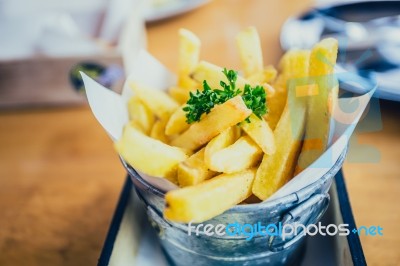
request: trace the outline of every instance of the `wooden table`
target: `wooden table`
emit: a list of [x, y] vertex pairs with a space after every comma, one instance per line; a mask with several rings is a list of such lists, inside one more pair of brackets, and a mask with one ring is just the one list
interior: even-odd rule
[[[99, 255], [125, 175], [110, 140], [94, 119], [87, 106], [64, 108], [44, 108], [32, 110], [2, 111], [0, 117], [0, 265], [94, 265]], [[282, 53], [279, 44], [280, 27], [287, 17], [305, 9], [311, 4], [307, 1], [238, 1], [225, 1], [219, 0], [183, 16], [148, 26], [149, 50], [166, 65], [174, 71], [177, 66], [177, 29], [184, 26], [198, 34], [202, 41], [202, 58], [227, 67], [239, 68], [239, 59], [233, 37], [242, 28], [252, 24], [257, 27], [262, 38], [265, 63], [276, 64]], [[398, 120], [400, 113], [400, 103], [381, 102], [383, 129], [368, 133], [358, 133], [357, 138], [359, 144], [372, 145], [379, 151], [380, 159], [375, 163], [345, 163], [344, 171], [355, 216], [358, 225], [379, 225], [384, 228], [384, 237], [361, 237], [367, 260], [370, 265], [400, 265], [400, 231], [396, 227], [400, 222], [400, 207], [398, 198], [400, 190], [400, 124]], [[368, 155], [360, 145], [353, 145], [349, 151]]]

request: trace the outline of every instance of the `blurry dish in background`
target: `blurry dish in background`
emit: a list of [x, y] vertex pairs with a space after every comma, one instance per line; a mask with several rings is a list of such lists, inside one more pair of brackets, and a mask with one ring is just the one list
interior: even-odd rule
[[[281, 45], [286, 50], [293, 48], [310, 48], [312, 44], [323, 38], [333, 37], [339, 40], [339, 54], [338, 61], [341, 72], [348, 71], [363, 77], [371, 82], [371, 86], [364, 86], [360, 84], [355, 88], [345, 88], [356, 93], [363, 93], [375, 84], [379, 85], [375, 96], [384, 99], [400, 101], [400, 1], [377, 1], [353, 2], [320, 6], [310, 10], [297, 17], [293, 17], [287, 20], [282, 29], [281, 36]], [[338, 75], [339, 79], [345, 75]]]
[[86, 104], [86, 97], [79, 89], [79, 74], [75, 73], [72, 81], [69, 74], [72, 68], [78, 64], [82, 66], [82, 62], [89, 62], [96, 63], [88, 66], [92, 73], [96, 74], [99, 67], [104, 69], [97, 81], [118, 92], [122, 87], [118, 80], [125, 70], [129, 71], [129, 67], [135, 59], [137, 52], [145, 47], [145, 36], [143, 16], [143, 0], [88, 0], [84, 1], [76, 0], [63, 1], [43, 0], [0, 0], [0, 35], [7, 38], [0, 38], [0, 109], [11, 108], [51, 106], [82, 104]]
[[197, 8], [209, 2], [209, 0], [150, 0], [148, 4], [147, 9], [145, 13], [145, 18], [146, 22], [155, 22], [185, 13]]
[[85, 93], [83, 80], [81, 75], [81, 71], [105, 87], [115, 91], [118, 91], [122, 86], [124, 79], [124, 71], [120, 65], [116, 64], [112, 64], [107, 67], [103, 65], [93, 61], [88, 61], [84, 62], [81, 62], [72, 67], [69, 73], [69, 79], [73, 87], [80, 93]]
[[29, 1], [19, 0], [2, 0], [0, 4], [0, 35], [7, 38], [0, 38], [0, 61], [23, 59], [40, 56], [61, 57], [96, 55], [113, 52], [118, 44], [118, 38], [125, 22], [133, 12], [140, 8], [142, 0], [88, 0], [84, 1], [76, 0], [63, 1], [43, 0], [33, 0]]

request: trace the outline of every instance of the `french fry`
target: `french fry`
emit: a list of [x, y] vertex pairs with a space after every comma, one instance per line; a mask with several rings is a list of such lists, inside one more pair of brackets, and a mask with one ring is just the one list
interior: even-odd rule
[[186, 89], [193, 89], [198, 84], [188, 76], [199, 62], [200, 49], [201, 43], [199, 39], [195, 34], [190, 31], [186, 29], [179, 29], [179, 55], [178, 70], [179, 68], [178, 75], [179, 73], [178, 83], [179, 87]]
[[[268, 84], [269, 83], [264, 83], [263, 86], [267, 96], [268, 97], [268, 96], [273, 97], [276, 91], [274, 87], [273, 86]], [[268, 102], [268, 98], [267, 99]]]
[[272, 65], [267, 65], [269, 66], [266, 66], [263, 72], [264, 78], [264, 83], [272, 83], [276, 78], [278, 73], [276, 68]]
[[253, 85], [258, 84], [271, 83], [276, 79], [277, 75], [277, 70], [271, 65], [270, 65], [266, 67], [265, 68], [263, 71], [255, 73], [248, 77], [247, 78], [248, 81]]
[[240, 128], [235, 125], [235, 126], [230, 127], [222, 132], [211, 140], [206, 146], [205, 149], [204, 157], [204, 161], [206, 165], [210, 165], [211, 164], [212, 156], [219, 151], [227, 147], [235, 142], [240, 136]]
[[152, 128], [150, 133], [150, 137], [161, 141], [165, 143], [168, 143], [168, 138], [165, 133], [166, 123], [164, 120], [158, 119], [154, 124]]
[[337, 39], [329, 38], [321, 41], [314, 46], [311, 53], [310, 60], [309, 75], [315, 84], [317, 89], [316, 93], [310, 92], [311, 95], [309, 100], [308, 105], [305, 139], [299, 159], [298, 166], [296, 170], [296, 174], [300, 172], [314, 162], [327, 149], [330, 128], [331, 116], [338, 100], [338, 83], [336, 78], [333, 74], [334, 70], [334, 66], [337, 58], [338, 44]]
[[[309, 55], [309, 51], [305, 50], [297, 50], [293, 49], [295, 50], [290, 50], [284, 54], [279, 64], [282, 72], [275, 81], [272, 85], [275, 90], [274, 94], [267, 94], [267, 98], [268, 106], [269, 111], [264, 117], [272, 129], [276, 129], [275, 128], [278, 122], [287, 103], [288, 91], [287, 84], [291, 79], [295, 79], [304, 78], [308, 76], [308, 72], [304, 72], [309, 70], [307, 66], [306, 70], [303, 66], [305, 58], [308, 62]], [[300, 54], [303, 60], [298, 59]]]
[[275, 129], [274, 133], [276, 148], [276, 152], [272, 155], [264, 155], [263, 159], [257, 171], [255, 180], [252, 188], [253, 194], [262, 200], [265, 200], [286, 183], [292, 176], [297, 162], [298, 156], [301, 146], [302, 138], [304, 134], [306, 114], [306, 100], [308, 95], [298, 95], [298, 83], [301, 84], [307, 81], [307, 77], [309, 61], [309, 53], [306, 51], [292, 51], [287, 63], [294, 67], [291, 71], [294, 77], [306, 77], [302, 79], [294, 79], [291, 84], [288, 91], [288, 100], [282, 115]]
[[277, 77], [272, 85], [274, 89], [274, 93], [272, 94], [267, 93], [268, 113], [263, 117], [268, 123], [273, 130], [274, 130], [281, 116], [286, 104], [287, 98], [287, 90], [286, 86], [287, 80], [287, 76], [286, 72], [289, 70], [287, 68], [283, 67], [285, 59], [290, 51], [289, 50], [282, 58], [280, 62], [281, 69], [282, 71], [278, 77]]
[[195, 91], [195, 89], [200, 87], [198, 82], [190, 77], [191, 76], [180, 76], [178, 82], [180, 88], [188, 93], [190, 92], [188, 91]]
[[256, 73], [262, 73], [263, 69], [263, 61], [261, 45], [259, 36], [257, 30], [253, 27], [249, 27], [246, 29], [241, 31], [236, 37], [237, 44], [239, 49], [239, 52], [244, 73], [244, 75], [246, 78]]
[[166, 125], [165, 130], [165, 134], [168, 136], [179, 134], [188, 129], [190, 125], [186, 122], [186, 113], [182, 108], [186, 105], [179, 107], [170, 117]]
[[169, 87], [168, 92], [169, 96], [174, 99], [177, 103], [182, 104], [186, 103], [189, 98], [189, 94], [190, 90], [185, 89], [175, 86], [174, 86], [170, 88]]
[[[262, 200], [264, 200], [268, 198], [291, 178], [296, 162], [298, 152], [301, 147], [301, 138], [304, 132], [304, 125], [306, 112], [305, 105], [304, 106], [291, 111], [286, 107], [274, 132], [277, 148], [276, 152], [272, 155], [264, 155], [263, 159], [257, 171], [256, 178], [252, 188], [253, 194]], [[289, 114], [296, 115], [296, 119], [291, 118]]]
[[252, 169], [232, 174], [223, 174], [206, 181], [197, 185], [170, 191], [165, 195], [166, 205], [164, 212], [164, 217], [170, 221], [187, 223], [190, 222], [203, 222], [220, 214], [237, 204], [241, 202], [251, 195], [251, 187], [254, 179], [255, 170]]
[[286, 82], [291, 80], [292, 79], [299, 79], [308, 77], [309, 73], [309, 67], [304, 65], [308, 65], [310, 61], [310, 51], [308, 50], [302, 50], [295, 49], [288, 51], [285, 55], [285, 59], [284, 74], [287, 78]]
[[233, 144], [213, 154], [210, 159], [208, 167], [212, 170], [217, 172], [230, 173], [238, 172], [249, 168], [255, 166], [259, 162], [262, 157], [263, 152], [255, 142], [248, 136], [242, 136]]
[[[220, 81], [223, 81], [227, 83], [229, 82], [223, 72], [223, 68], [205, 61], [200, 61], [191, 74], [191, 77], [195, 80], [200, 84], [202, 84], [204, 80], [206, 80], [209, 86], [213, 89], [220, 88]], [[242, 77], [238, 75], [236, 83], [236, 87], [239, 88], [243, 88], [246, 83], [249, 83]]]
[[154, 114], [142, 103], [138, 97], [134, 96], [128, 101], [128, 109], [130, 120], [134, 123], [147, 135], [149, 134], [155, 120]]
[[[268, 123], [271, 129], [274, 130], [280, 118], [285, 107], [287, 98], [286, 85], [287, 84], [283, 85], [280, 83], [275, 83], [271, 86], [275, 89], [273, 93], [267, 93], [266, 95], [268, 107], [268, 113], [263, 117]], [[278, 76], [278, 80], [282, 79], [282, 76]], [[265, 85], [264, 88], [266, 88]]]
[[217, 173], [208, 169], [208, 168], [204, 161], [204, 154], [205, 148], [203, 148], [178, 165], [178, 182], [181, 187], [192, 186], [200, 183], [216, 175]]
[[184, 133], [173, 140], [171, 144], [175, 146], [191, 150], [196, 150], [205, 144], [214, 137], [224, 130], [246, 119], [252, 112], [243, 101], [241, 96], [239, 95], [221, 104], [216, 106], [198, 122], [193, 123]]
[[115, 144], [115, 148], [125, 161], [138, 170], [149, 175], [157, 177], [163, 177], [177, 184], [176, 177], [178, 164], [188, 158], [188, 155], [180, 148], [170, 146], [158, 140], [148, 137], [129, 124], [125, 128], [122, 137]]
[[135, 94], [157, 117], [161, 119], [165, 119], [171, 115], [179, 106], [177, 102], [175, 101], [163, 91], [140, 86], [135, 83], [129, 83], [132, 89]]
[[273, 131], [269, 126], [267, 122], [262, 118], [261, 119], [256, 116], [253, 113], [250, 117], [250, 123], [246, 122], [246, 121], [241, 123], [241, 127], [252, 139], [262, 150], [265, 154], [272, 155], [276, 150], [274, 135]]

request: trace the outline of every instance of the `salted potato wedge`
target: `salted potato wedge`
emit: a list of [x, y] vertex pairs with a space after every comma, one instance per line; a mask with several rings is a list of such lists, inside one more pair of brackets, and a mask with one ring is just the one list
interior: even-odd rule
[[252, 113], [251, 109], [248, 109], [241, 96], [237, 96], [221, 104], [216, 106], [198, 122], [193, 123], [186, 131], [172, 141], [171, 140], [171, 145], [191, 150], [196, 150], [205, 144], [222, 131], [244, 120]]
[[217, 173], [208, 169], [208, 168], [204, 161], [204, 154], [205, 148], [204, 148], [194, 154], [184, 161], [179, 163], [177, 172], [179, 185], [182, 187], [190, 186], [198, 184], [216, 175]]
[[138, 97], [134, 96], [128, 101], [128, 109], [129, 115], [131, 122], [132, 122], [139, 126], [139, 127], [145, 134], [149, 134], [152, 127], [154, 123], [155, 119], [154, 115], [149, 108], [142, 103]]
[[171, 116], [168, 121], [165, 128], [165, 133], [167, 136], [171, 136], [177, 134], [179, 134], [188, 129], [190, 125], [186, 122], [186, 113], [183, 109], [184, 105], [180, 107], [179, 107]]
[[236, 36], [236, 40], [239, 51], [241, 62], [245, 77], [249, 77], [255, 73], [261, 73], [263, 70], [263, 61], [261, 45], [259, 36], [257, 30], [253, 27], [249, 27], [243, 30]]
[[177, 169], [179, 163], [187, 159], [188, 157], [184, 150], [179, 148], [170, 146], [160, 141], [147, 136], [138, 130], [133, 125], [128, 124], [125, 128], [122, 137], [114, 145], [117, 151], [126, 162], [136, 169], [151, 176], [162, 177], [176, 183]]
[[255, 142], [248, 136], [242, 136], [233, 144], [213, 154], [209, 162], [208, 167], [212, 170], [219, 172], [228, 173], [232, 173], [244, 170], [254, 166], [261, 160], [263, 152]]
[[205, 164], [209, 166], [213, 155], [224, 148], [225, 148], [234, 143], [240, 136], [240, 129], [237, 125], [230, 127], [222, 132], [211, 140], [206, 146], [205, 148], [204, 159]]
[[272, 130], [269, 126], [267, 122], [262, 118], [261, 119], [256, 116], [253, 113], [250, 117], [250, 123], [245, 121], [241, 123], [241, 127], [252, 139], [262, 150], [266, 154], [271, 155], [275, 152], [276, 148], [275, 143], [274, 134]]
[[[202, 84], [204, 80], [206, 80], [209, 86], [213, 89], [220, 88], [220, 81], [223, 81], [227, 83], [229, 82], [223, 72], [223, 68], [205, 61], [200, 61], [191, 74], [191, 77], [195, 80], [201, 84]], [[249, 83], [242, 77], [238, 75], [237, 77], [236, 86], [238, 88], [243, 88], [246, 83]]]
[[179, 48], [178, 75], [179, 73], [178, 83], [179, 87], [187, 89], [192, 89], [198, 84], [188, 76], [199, 62], [200, 49], [201, 43], [199, 38], [195, 34], [190, 31], [186, 29], [179, 29]]
[[262, 200], [265, 200], [286, 183], [293, 175], [301, 147], [302, 139], [305, 131], [307, 95], [297, 94], [304, 83], [307, 84], [307, 77], [309, 61], [309, 53], [306, 51], [295, 51], [287, 63], [293, 66], [297, 66], [293, 75], [299, 77], [304, 77], [306, 78], [293, 79], [288, 89], [288, 101], [277, 125], [274, 131], [274, 135], [276, 147], [275, 153], [271, 155], [264, 155], [263, 159], [257, 171], [255, 180], [252, 188], [253, 194]]
[[166, 205], [164, 212], [164, 217], [170, 221], [187, 223], [190, 222], [202, 222], [212, 218], [220, 214], [251, 196], [251, 188], [256, 170], [246, 170], [232, 174], [222, 174], [197, 185], [170, 191], [165, 195]]
[[326, 149], [328, 144], [331, 121], [331, 117], [338, 100], [338, 82], [333, 73], [336, 62], [338, 49], [338, 41], [332, 38], [328, 38], [321, 41], [314, 46], [311, 52], [309, 73], [311, 80], [310, 82], [314, 84], [314, 90], [309, 92], [311, 94], [308, 104], [308, 109], [305, 138], [303, 146], [296, 171], [297, 174], [310, 165], [321, 156]]
[[132, 89], [135, 94], [157, 117], [161, 119], [165, 119], [171, 115], [180, 105], [163, 91], [140, 86], [135, 83], [131, 82], [130, 85]]

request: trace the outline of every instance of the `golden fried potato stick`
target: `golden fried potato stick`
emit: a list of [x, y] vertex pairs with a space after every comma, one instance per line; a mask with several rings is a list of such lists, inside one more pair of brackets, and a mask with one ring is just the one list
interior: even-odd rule
[[205, 164], [209, 166], [211, 164], [212, 156], [218, 152], [219, 151], [231, 145], [240, 137], [241, 131], [239, 127], [235, 125], [235, 126], [230, 127], [222, 132], [211, 140], [206, 146], [205, 148], [204, 159]]
[[[274, 94], [267, 93], [268, 113], [264, 117], [272, 129], [276, 129], [275, 128], [278, 122], [287, 103], [288, 92], [287, 83], [292, 79], [301, 78], [305, 78], [309, 74], [304, 72], [304, 68], [300, 65], [303, 63], [292, 59], [297, 56], [298, 50], [292, 49], [294, 50], [290, 50], [283, 55], [279, 63], [280, 68], [281, 72], [277, 78], [272, 85], [275, 90]], [[305, 53], [310, 53], [307, 51], [301, 51]]]
[[243, 30], [236, 36], [236, 40], [239, 50], [241, 62], [243, 67], [244, 75], [246, 78], [251, 76], [257, 73], [263, 73], [263, 61], [261, 45], [259, 36], [257, 31], [255, 27], [249, 27]]
[[[286, 85], [282, 85], [282, 82], [277, 83], [279, 84], [275, 83], [272, 86], [274, 90], [274, 93], [269, 93], [267, 92], [266, 96], [268, 109], [268, 113], [262, 117], [267, 121], [267, 122], [271, 129], [274, 130], [282, 114], [284, 108], [286, 104], [287, 96], [286, 89]], [[278, 76], [278, 80], [282, 80], [282, 76]]]
[[262, 72], [258, 72], [251, 75], [252, 76], [247, 77], [247, 79], [250, 83], [252, 85], [262, 84], [266, 83], [270, 84], [276, 79], [277, 75], [277, 71], [274, 66], [270, 65], [269, 65], [265, 67], [265, 68]]
[[166, 124], [165, 120], [158, 119], [154, 124], [152, 128], [149, 136], [152, 138], [159, 140], [165, 143], [167, 143], [170, 141], [165, 133], [165, 130]]
[[198, 122], [193, 123], [187, 130], [173, 140], [171, 141], [171, 145], [191, 150], [196, 150], [207, 143], [209, 141], [224, 130], [246, 119], [253, 111], [247, 107], [240, 95], [239, 95], [221, 104], [216, 106]]
[[241, 127], [246, 133], [248, 135], [253, 139], [262, 150], [266, 154], [271, 155], [275, 153], [276, 149], [274, 134], [272, 130], [269, 126], [267, 122], [262, 118], [261, 119], [256, 116], [252, 114], [249, 119], [250, 119], [250, 123], [245, 121], [241, 123]]
[[178, 73], [178, 86], [182, 89], [192, 89], [196, 87], [197, 83], [190, 78], [189, 75], [198, 63], [199, 59], [201, 43], [200, 39], [193, 33], [186, 29], [181, 28], [179, 31], [179, 50]]
[[178, 169], [177, 173], [178, 177], [178, 182], [180, 187], [184, 187], [189, 186], [196, 185], [216, 175], [217, 173], [213, 171], [208, 168], [204, 161], [204, 154], [205, 148], [203, 148], [178, 165]]
[[[227, 77], [223, 74], [223, 68], [205, 61], [200, 61], [191, 74], [192, 78], [201, 84], [206, 80], [209, 86], [213, 89], [217, 89], [221, 88], [220, 81], [224, 81], [224, 82], [228, 83]], [[236, 83], [236, 87], [243, 89], [245, 84], [251, 84], [242, 77], [238, 75]]]
[[311, 53], [310, 60], [309, 74], [313, 84], [312, 90], [308, 104], [308, 108], [306, 124], [305, 139], [299, 159], [298, 165], [296, 169], [296, 174], [312, 164], [315, 160], [319, 158], [326, 149], [328, 144], [331, 121], [331, 117], [338, 100], [338, 81], [333, 73], [336, 62], [338, 49], [338, 41], [332, 38], [328, 38], [321, 41], [314, 46]]
[[258, 169], [252, 190], [254, 195], [263, 200], [268, 198], [288, 181], [292, 177], [294, 169], [297, 163], [298, 155], [301, 148], [302, 138], [304, 134], [306, 114], [306, 107], [307, 93], [298, 95], [298, 87], [303, 88], [301, 85], [307, 84], [308, 80], [309, 52], [307, 51], [296, 50], [290, 52], [290, 56], [288, 60], [293, 72], [293, 76], [300, 78], [292, 79], [289, 86], [288, 96], [288, 100], [282, 115], [275, 129], [274, 133], [276, 148], [276, 152], [272, 155], [264, 155], [263, 159]]
[[220, 214], [246, 199], [251, 195], [251, 188], [256, 170], [252, 169], [232, 174], [222, 174], [204, 182], [194, 186], [184, 187], [185, 188], [170, 191], [165, 195], [166, 205], [164, 212], [164, 216], [167, 220], [186, 223], [191, 222], [202, 222], [212, 218]]
[[163, 91], [141, 86], [132, 82], [129, 84], [133, 91], [136, 96], [160, 119], [167, 119], [175, 110], [179, 108], [179, 104], [174, 100], [166, 93]]
[[150, 133], [151, 128], [152, 128], [155, 121], [155, 116], [147, 106], [143, 104], [137, 96], [133, 96], [128, 102], [128, 109], [130, 120], [134, 123], [147, 135]]
[[127, 124], [124, 130], [122, 137], [114, 145], [116, 149], [123, 159], [133, 167], [138, 170], [149, 175], [157, 177], [162, 177], [176, 183], [177, 168], [179, 163], [189, 158], [185, 151], [179, 148], [168, 145], [160, 141], [147, 136], [138, 130], [133, 125]]
[[236, 142], [229, 146], [217, 152], [213, 155], [209, 161], [208, 167], [212, 170], [218, 172], [229, 173], [233, 173], [245, 170], [252, 167], [256, 166], [260, 161], [262, 157], [263, 153], [259, 146], [248, 136], [241, 136]]
[[188, 129], [190, 125], [186, 122], [186, 113], [183, 109], [184, 105], [180, 107], [179, 107], [169, 118], [165, 128], [165, 134], [168, 136], [173, 136], [171, 135], [179, 134]]
[[191, 90], [181, 88], [176, 86], [173, 86], [168, 89], [168, 95], [178, 103], [181, 104], [185, 104], [190, 97], [189, 93], [190, 91], [195, 92], [195, 89]]

